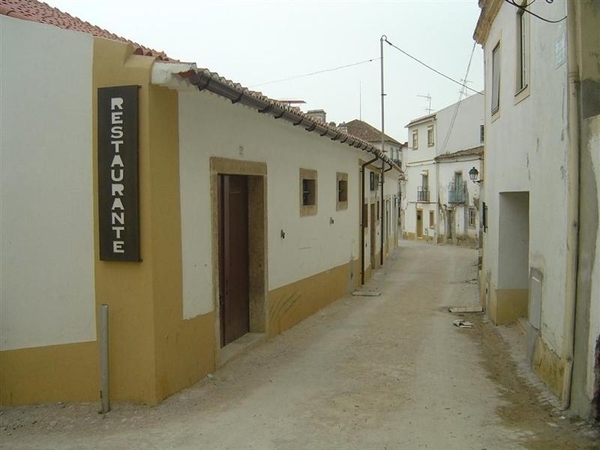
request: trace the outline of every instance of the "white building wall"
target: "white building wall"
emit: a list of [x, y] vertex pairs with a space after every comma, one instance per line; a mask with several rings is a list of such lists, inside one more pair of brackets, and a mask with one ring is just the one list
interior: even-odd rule
[[[441, 161], [437, 163], [439, 182], [439, 202], [445, 210], [452, 207], [456, 210], [455, 217], [455, 226], [453, 235], [474, 240], [478, 238], [479, 222], [479, 213], [481, 206], [480, 197], [481, 199], [480, 186], [469, 179], [469, 170], [474, 167], [481, 171], [480, 165], [481, 161], [478, 156], [470, 156], [472, 157], [461, 158], [457, 160]], [[451, 205], [449, 199], [449, 189], [456, 172], [462, 173], [462, 179], [466, 188], [464, 204]], [[468, 208], [475, 208], [477, 212], [475, 227], [471, 228], [468, 223]], [[440, 224], [439, 231], [441, 235], [448, 236], [443, 220]]]
[[0, 272], [1, 276], [0, 317], [0, 350], [6, 350], [89, 341], [96, 339], [95, 319], [92, 166], [92, 60], [93, 43], [91, 36], [0, 15], [1, 44], [0, 87], [0, 105], [1, 225]]
[[480, 126], [484, 124], [485, 117], [484, 106], [484, 95], [480, 94], [474, 94], [440, 111], [436, 112], [437, 130], [437, 154], [439, 155], [477, 147], [483, 145], [480, 135]]
[[[360, 189], [359, 158], [369, 160], [371, 155], [292, 126], [287, 122], [265, 115], [257, 114], [255, 110], [239, 105], [232, 106], [230, 101], [206, 92], [181, 92], [179, 96], [179, 121], [184, 307], [184, 317], [188, 318], [214, 310], [211, 250], [212, 241], [210, 213], [210, 160], [212, 156], [248, 161], [265, 162], [267, 167], [268, 259], [268, 291], [348, 263], [359, 258], [359, 203]], [[299, 194], [299, 168], [317, 170], [318, 215], [300, 217]], [[336, 211], [336, 172], [348, 173], [348, 210]], [[391, 170], [386, 177], [385, 195], [397, 194], [397, 173]], [[366, 262], [370, 251], [367, 239]], [[285, 239], [281, 239], [281, 230], [285, 231]], [[367, 187], [367, 199], [371, 195]]]
[[[600, 334], [600, 224], [597, 231], [595, 262], [590, 278], [591, 282], [591, 300], [590, 311], [589, 336], [587, 362], [587, 367], [590, 369], [587, 373], [587, 390], [589, 398], [593, 398], [595, 378], [594, 369], [595, 363], [596, 340]], [[597, 190], [600, 185], [600, 115], [594, 118], [589, 120], [589, 132], [591, 137], [589, 143], [589, 151], [591, 155], [596, 182]], [[597, 196], [598, 206], [598, 211], [600, 211], [600, 196]]]
[[[564, 317], [566, 270], [565, 263], [567, 226], [566, 221], [566, 174], [569, 169], [566, 158], [567, 126], [566, 59], [559, 49], [566, 44], [564, 23], [549, 27], [540, 21], [530, 19], [531, 39], [531, 70], [529, 95], [516, 96], [517, 48], [516, 9], [508, 4], [503, 4], [493, 24], [485, 47], [486, 91], [492, 93], [492, 52], [497, 44], [501, 44], [501, 80], [499, 112], [491, 118], [491, 94], [485, 97], [486, 129], [485, 200], [488, 206], [488, 229], [484, 236], [485, 248], [485, 265], [495, 286], [503, 289], [498, 280], [499, 229], [499, 194], [506, 192], [530, 192], [529, 222], [531, 231], [529, 245], [529, 266], [543, 272], [542, 337], [559, 355], [563, 352]], [[554, 9], [557, 15], [565, 13], [564, 2], [554, 2]], [[538, 5], [532, 5], [534, 13]]]

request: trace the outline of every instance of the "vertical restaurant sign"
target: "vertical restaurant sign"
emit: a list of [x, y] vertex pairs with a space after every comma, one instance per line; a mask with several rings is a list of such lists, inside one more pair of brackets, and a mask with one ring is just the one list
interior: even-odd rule
[[138, 175], [138, 85], [98, 88], [98, 175], [100, 260], [111, 261], [140, 261], [139, 191]]

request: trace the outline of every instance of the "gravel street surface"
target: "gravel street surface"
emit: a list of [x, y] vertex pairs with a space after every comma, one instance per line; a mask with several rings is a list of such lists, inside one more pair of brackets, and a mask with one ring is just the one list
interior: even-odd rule
[[[522, 360], [524, 345], [517, 327], [493, 327], [482, 314], [451, 314], [448, 306], [478, 306], [477, 250], [402, 241], [400, 248], [382, 270], [377, 271], [363, 290], [380, 292], [380, 296], [346, 296], [276, 338], [251, 348], [193, 387], [171, 397], [157, 407], [113, 403], [113, 410], [105, 416], [98, 414], [99, 404], [56, 404], [2, 409], [0, 417], [0, 449], [410, 449], [512, 450], [519, 449], [600, 449], [600, 436], [596, 430], [556, 409], [553, 397], [525, 370]], [[473, 328], [458, 328], [452, 323], [459, 318], [471, 322]]]

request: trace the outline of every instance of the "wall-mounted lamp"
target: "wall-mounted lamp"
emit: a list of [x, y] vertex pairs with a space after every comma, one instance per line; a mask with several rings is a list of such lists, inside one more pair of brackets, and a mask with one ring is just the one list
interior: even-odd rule
[[472, 167], [469, 171], [469, 176], [471, 180], [472, 181], [477, 184], [479, 184], [484, 181], [482, 180], [484, 179], [478, 179], [479, 177], [479, 171], [474, 167]]

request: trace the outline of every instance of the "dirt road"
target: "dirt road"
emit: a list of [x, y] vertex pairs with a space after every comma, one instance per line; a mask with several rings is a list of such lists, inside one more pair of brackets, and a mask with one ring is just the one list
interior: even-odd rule
[[517, 345], [512, 354], [518, 355], [519, 336], [516, 328], [495, 329], [481, 314], [467, 317], [475, 327], [461, 330], [452, 324], [458, 317], [448, 312], [446, 306], [477, 305], [476, 252], [470, 249], [403, 242], [393, 259], [364, 288], [382, 293], [377, 297], [345, 297], [277, 338], [253, 348], [195, 386], [174, 396], [156, 408], [118, 404], [104, 418], [96, 412], [99, 405], [53, 405], [5, 409], [0, 418], [0, 446], [4, 449], [346, 449], [465, 449], [486, 450], [545, 449], [600, 449], [596, 431], [571, 420], [542, 399], [546, 394], [516, 375], [521, 370], [510, 355], [510, 343]]

